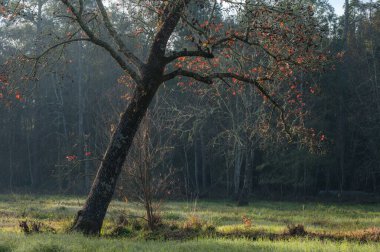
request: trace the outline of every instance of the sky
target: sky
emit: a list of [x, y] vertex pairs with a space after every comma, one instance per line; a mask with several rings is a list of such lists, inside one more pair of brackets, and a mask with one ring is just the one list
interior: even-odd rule
[[[345, 0], [329, 0], [330, 3], [334, 8], [337, 15], [343, 15], [344, 11], [344, 6], [343, 8]], [[370, 2], [370, 0], [365, 0], [362, 2]]]
[[334, 7], [336, 14], [341, 15], [344, 13], [344, 6], [343, 8], [344, 2], [346, 0], [329, 0], [330, 4]]

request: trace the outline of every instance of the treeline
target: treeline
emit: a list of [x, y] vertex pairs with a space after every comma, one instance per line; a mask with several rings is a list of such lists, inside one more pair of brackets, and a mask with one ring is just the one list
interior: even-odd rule
[[[172, 197], [232, 197], [243, 201], [251, 195], [266, 197], [297, 196], [314, 196], [325, 191], [360, 191], [378, 194], [380, 190], [380, 85], [380, 14], [379, 3], [364, 3], [360, 1], [350, 1], [343, 16], [337, 17], [326, 1], [305, 1], [306, 6], [312, 2], [324, 36], [324, 45], [331, 55], [338, 55], [333, 67], [307, 81], [316, 83], [310, 90], [306, 106], [309, 113], [305, 118], [306, 126], [316, 130], [324, 148], [313, 153], [301, 142], [289, 143], [285, 132], [279, 132], [273, 122], [278, 116], [258, 92], [249, 86], [241, 90], [233, 90], [225, 86], [211, 86], [183, 81], [168, 81], [159, 91], [144, 120], [127, 161], [117, 194], [129, 197], [141, 187], [139, 175], [142, 168], [148, 169], [153, 187], [158, 186], [157, 193]], [[54, 21], [51, 2], [36, 0], [24, 14], [24, 18], [1, 26], [0, 41], [0, 59], [3, 64], [1, 84], [0, 129], [0, 188], [2, 192], [18, 191], [60, 193], [87, 193], [123, 107], [130, 101], [130, 83], [106, 53], [85, 42], [73, 43], [42, 57], [38, 69], [33, 69], [32, 59], [24, 58], [18, 69], [13, 67], [9, 79], [5, 78], [10, 59], [21, 52], [38, 56], [59, 37], [72, 35], [66, 32], [67, 28]], [[114, 20], [118, 21], [118, 29], [138, 32], [127, 15], [117, 12], [115, 5]], [[147, 45], [144, 38], [136, 36], [127, 40], [143, 56]], [[234, 23], [220, 11], [220, 22]], [[11, 86], [12, 80], [22, 84]], [[36, 70], [37, 76], [29, 74]]]

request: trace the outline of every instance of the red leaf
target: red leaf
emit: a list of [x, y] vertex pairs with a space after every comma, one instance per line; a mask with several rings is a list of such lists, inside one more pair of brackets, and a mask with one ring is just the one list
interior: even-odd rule
[[324, 141], [326, 138], [324, 134], [322, 134], [320, 138], [321, 141]]
[[66, 156], [66, 159], [69, 161], [73, 161], [77, 159], [77, 156], [73, 155], [70, 155]]

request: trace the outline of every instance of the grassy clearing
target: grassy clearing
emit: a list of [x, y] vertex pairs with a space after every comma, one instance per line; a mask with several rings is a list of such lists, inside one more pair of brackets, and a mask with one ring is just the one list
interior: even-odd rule
[[[77, 210], [82, 206], [84, 198], [60, 196], [0, 195], [0, 251], [122, 251], [126, 249], [130, 251], [218, 251], [223, 250], [234, 251], [271, 251], [275, 250], [286, 251], [380, 251], [380, 243], [367, 242], [359, 245], [359, 241], [380, 241], [380, 204], [363, 205], [333, 204], [274, 202], [258, 201], [246, 207], [237, 207], [229, 201], [169, 202], [161, 207], [161, 215], [167, 228], [162, 232], [150, 233], [143, 229], [134, 228], [136, 221], [129, 218], [130, 224], [121, 230], [119, 237], [110, 238], [110, 234], [114, 232], [120, 216], [143, 216], [144, 212], [140, 204], [115, 201], [111, 204], [102, 232], [103, 238], [89, 238], [74, 234], [64, 234]], [[49, 234], [23, 235], [19, 227], [19, 222], [24, 220], [40, 222], [47, 226], [55, 229], [58, 234]], [[296, 237], [284, 236], [284, 231], [289, 224], [303, 224], [308, 232], [308, 237]], [[186, 237], [191, 239], [184, 240], [183, 232], [188, 226], [192, 228], [199, 225], [200, 232], [186, 233]]]
[[356, 251], [371, 252], [379, 251], [380, 245], [373, 243], [359, 244], [359, 243], [343, 241], [343, 242], [320, 241], [304, 239], [295, 239], [273, 242], [269, 240], [264, 240], [252, 241], [244, 239], [237, 239], [233, 240], [227, 239], [201, 239], [182, 242], [178, 241], [133, 241], [126, 239], [115, 239], [93, 238], [84, 237], [78, 234], [66, 234], [50, 235], [42, 234], [26, 236], [0, 233], [0, 252], [17, 251], [34, 251], [38, 252], [67, 251], [146, 251], [235, 251]]
[[[303, 224], [310, 231], [333, 232], [347, 232], [376, 227], [380, 227], [380, 204], [363, 205], [333, 204], [305, 203], [306, 204], [283, 202], [267, 202], [263, 201], [255, 202], [246, 207], [238, 207], [227, 201], [201, 201], [197, 202], [170, 202], [162, 206], [161, 213], [163, 219], [167, 221], [182, 222], [194, 215], [203, 221], [215, 225], [218, 230], [226, 231], [234, 229], [245, 228], [242, 221], [243, 215], [252, 220], [252, 228], [258, 228], [273, 232], [281, 232], [289, 224]], [[49, 224], [58, 230], [62, 230], [66, 228], [76, 212], [82, 206], [84, 198], [60, 196], [5, 195], [0, 195], [0, 231], [17, 231], [18, 221], [26, 219], [40, 221]], [[105, 233], [110, 224], [112, 226], [116, 218], [121, 214], [136, 216], [144, 216], [141, 205], [134, 203], [127, 203], [115, 200], [111, 205], [105, 221]]]

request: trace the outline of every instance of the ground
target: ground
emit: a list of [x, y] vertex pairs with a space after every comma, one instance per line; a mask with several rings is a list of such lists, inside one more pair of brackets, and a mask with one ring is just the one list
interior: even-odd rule
[[[296, 251], [380, 251], [380, 204], [374, 204], [302, 203], [257, 201], [245, 207], [238, 207], [228, 201], [166, 202], [162, 204], [160, 211], [163, 224], [156, 232], [150, 232], [144, 229], [144, 222], [135, 216], [144, 216], [142, 206], [132, 202], [113, 201], [107, 215], [101, 237], [85, 237], [79, 234], [66, 233], [75, 213], [83, 203], [83, 197], [19, 195], [0, 195], [0, 251], [149, 251]], [[18, 225], [24, 220], [31, 230], [34, 222], [40, 231], [26, 235]], [[306, 229], [288, 228], [293, 225], [301, 225]]]

